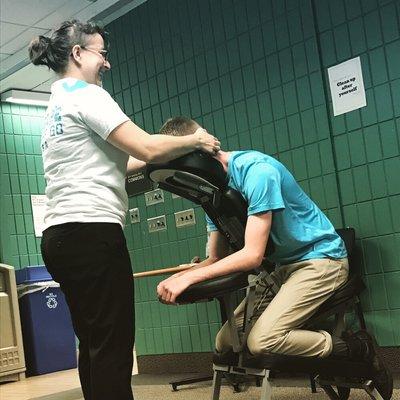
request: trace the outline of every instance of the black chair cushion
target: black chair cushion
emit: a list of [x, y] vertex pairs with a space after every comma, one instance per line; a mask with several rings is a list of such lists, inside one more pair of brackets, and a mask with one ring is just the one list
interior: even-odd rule
[[[239, 272], [215, 278], [211, 280], [204, 281], [193, 285], [187, 288], [176, 300], [178, 304], [193, 303], [197, 301], [212, 300], [213, 298], [217, 298], [227, 293], [236, 291], [247, 286], [248, 284], [248, 276], [251, 271], [247, 272]], [[365, 288], [365, 285], [359, 275], [352, 275], [346, 283], [336, 290], [328, 300], [322, 304], [313, 317], [314, 318], [320, 314], [324, 313], [330, 309], [347, 301], [355, 296], [360, 294]]]
[[175, 172], [183, 172], [183, 171], [203, 179], [222, 190], [227, 187], [227, 176], [221, 163], [208, 154], [198, 151], [189, 154], [173, 160], [167, 163], [152, 164], [148, 164], [146, 170], [151, 180], [160, 183], [171, 183], [171, 187], [175, 185], [170, 180]]
[[346, 228], [338, 228], [336, 229], [336, 233], [341, 237], [344, 242], [348, 255], [349, 260], [350, 259], [353, 253], [355, 245], [355, 229], [353, 228], [348, 227]]

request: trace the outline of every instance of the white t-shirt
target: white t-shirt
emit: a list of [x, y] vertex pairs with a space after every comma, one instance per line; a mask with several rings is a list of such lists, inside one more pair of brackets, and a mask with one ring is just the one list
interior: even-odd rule
[[44, 222], [46, 228], [50, 226], [70, 222], [108, 222], [124, 224], [128, 203], [125, 187], [125, 180], [128, 155], [106, 141], [109, 134], [118, 126], [129, 119], [106, 91], [98, 86], [71, 78], [66, 78], [57, 81], [52, 85], [50, 101], [46, 114], [46, 120], [41, 141], [45, 178], [47, 182], [46, 195], [48, 199]]

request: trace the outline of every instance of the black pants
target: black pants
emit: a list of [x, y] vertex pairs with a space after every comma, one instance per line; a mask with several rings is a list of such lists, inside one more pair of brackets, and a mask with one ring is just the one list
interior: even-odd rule
[[132, 400], [131, 378], [133, 362], [134, 324], [134, 290], [130, 259], [122, 229], [118, 224], [104, 223], [67, 223], [48, 228], [43, 233], [41, 248], [44, 261], [48, 270], [55, 281], [59, 282], [69, 307], [75, 332], [79, 340], [79, 375], [85, 400]]

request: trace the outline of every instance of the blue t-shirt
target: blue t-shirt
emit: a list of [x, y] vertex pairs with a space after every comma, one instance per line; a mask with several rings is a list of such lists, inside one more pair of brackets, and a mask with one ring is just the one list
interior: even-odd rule
[[[237, 151], [231, 153], [228, 163], [228, 185], [242, 194], [248, 204], [248, 215], [252, 215], [272, 211], [272, 224], [270, 234], [275, 246], [275, 251], [267, 256], [269, 260], [282, 265], [302, 260], [326, 258], [338, 259], [348, 257], [344, 243], [326, 216], [305, 193], [285, 166], [272, 157], [256, 151]], [[207, 231], [213, 231], [218, 230], [207, 216]]]

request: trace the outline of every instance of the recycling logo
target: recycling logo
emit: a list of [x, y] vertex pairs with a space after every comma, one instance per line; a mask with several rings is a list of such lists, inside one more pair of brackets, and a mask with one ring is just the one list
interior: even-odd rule
[[57, 307], [58, 303], [56, 297], [57, 299], [57, 295], [50, 293], [50, 294], [46, 296], [47, 301], [46, 303], [47, 307], [51, 309], [55, 309]]

